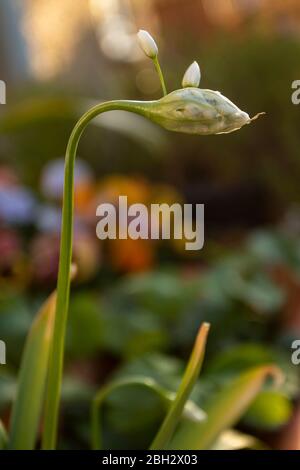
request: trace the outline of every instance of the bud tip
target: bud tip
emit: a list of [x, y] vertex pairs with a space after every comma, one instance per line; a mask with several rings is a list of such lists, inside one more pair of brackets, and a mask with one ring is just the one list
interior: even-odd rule
[[183, 78], [182, 83], [183, 88], [190, 87], [198, 87], [200, 83], [201, 75], [200, 68], [197, 62], [195, 60], [188, 68], [185, 73]]
[[147, 57], [154, 59], [157, 57], [158, 53], [158, 48], [153, 38], [147, 31], [143, 30], [139, 30], [137, 34], [139, 44], [141, 48]]

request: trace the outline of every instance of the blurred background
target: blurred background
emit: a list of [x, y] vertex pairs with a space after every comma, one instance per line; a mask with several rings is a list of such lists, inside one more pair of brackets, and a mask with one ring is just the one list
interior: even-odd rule
[[[292, 82], [300, 77], [300, 3], [296, 0], [76, 0], [2, 0], [0, 6], [0, 79], [7, 83], [7, 105], [0, 105], [0, 337], [7, 345], [7, 366], [0, 366], [0, 413], [7, 421], [15, 391], [16, 375], [25, 337], [40, 304], [55, 287], [57, 271], [64, 154], [68, 137], [77, 118], [90, 106], [102, 100], [123, 98], [149, 100], [161, 97], [160, 85], [150, 60], [145, 58], [137, 45], [137, 29], [146, 29], [156, 38], [169, 92], [180, 87], [184, 72], [193, 59], [198, 61], [202, 71], [201, 87], [218, 90], [251, 115], [265, 110], [266, 116], [235, 134], [205, 138], [168, 133], [137, 116], [114, 111], [94, 121], [82, 139], [76, 164], [75, 201], [76, 209], [74, 255], [79, 271], [72, 293], [68, 330], [61, 445], [66, 448], [85, 448], [88, 440], [88, 403], [96, 388], [113, 377], [141, 373], [154, 377], [175, 391], [199, 324], [204, 320], [212, 322], [212, 327], [202, 385], [196, 393], [195, 400], [202, 407], [210, 393], [243, 368], [266, 362], [277, 362], [287, 375], [287, 383], [277, 392], [263, 390], [238, 427], [257, 436], [273, 448], [300, 449], [299, 367], [291, 364], [291, 342], [300, 337], [300, 159], [299, 108], [291, 103]], [[186, 252], [183, 241], [118, 240], [101, 242], [96, 237], [95, 207], [103, 202], [116, 203], [119, 195], [128, 195], [128, 203], [180, 202], [205, 203], [205, 246], [201, 252]], [[107, 445], [126, 448], [146, 446], [159, 415], [154, 403], [150, 400], [145, 411], [141, 404], [146, 400], [136, 392], [134, 399], [116, 397], [107, 405]], [[132, 415], [129, 408], [139, 402], [143, 412]]]

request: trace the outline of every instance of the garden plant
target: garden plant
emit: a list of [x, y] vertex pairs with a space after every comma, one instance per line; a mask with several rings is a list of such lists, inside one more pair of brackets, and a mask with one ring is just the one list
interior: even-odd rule
[[[147, 31], [139, 31], [138, 38], [141, 48], [153, 62], [161, 82], [163, 97], [155, 101], [114, 100], [101, 103], [89, 110], [79, 119], [72, 132], [66, 149], [60, 256], [57, 289], [42, 306], [28, 334], [20, 368], [17, 393], [14, 402], [8, 431], [1, 425], [0, 447], [11, 449], [36, 449], [41, 434], [41, 448], [55, 450], [58, 446], [58, 426], [67, 321], [71, 279], [76, 276], [76, 266], [72, 264], [74, 193], [74, 167], [79, 141], [88, 124], [97, 116], [108, 111], [119, 110], [137, 114], [170, 131], [204, 136], [231, 133], [250, 123], [263, 113], [258, 114], [252, 118], [219, 92], [199, 88], [201, 76], [200, 69], [196, 61], [189, 67], [183, 77], [181, 89], [168, 93], [158, 58], [158, 47]], [[100, 389], [92, 401], [90, 423], [90, 446], [95, 450], [103, 447], [102, 430], [103, 407], [108, 397], [115, 392], [124, 393], [136, 388], [145, 389], [145, 408], [147, 408], [146, 400], [151, 396], [160, 411], [157, 429], [151, 429], [151, 440], [147, 446], [152, 449], [199, 449], [224, 448], [230, 434], [230, 442], [235, 441], [231, 428], [247, 410], [269, 378], [282, 383], [282, 374], [278, 367], [267, 361], [250, 367], [228, 381], [211, 397], [204, 412], [194, 401], [192, 393], [196, 385], [201, 391], [201, 382], [197, 382], [204, 358], [210, 324], [204, 321], [200, 327], [189, 361], [176, 392], [165, 387], [152, 377], [136, 374], [129, 378], [115, 378]], [[260, 447], [260, 443], [248, 436], [236, 436], [237, 447]]]

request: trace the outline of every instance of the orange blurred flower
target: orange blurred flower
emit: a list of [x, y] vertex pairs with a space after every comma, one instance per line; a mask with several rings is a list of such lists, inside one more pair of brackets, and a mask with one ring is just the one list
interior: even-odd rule
[[117, 240], [110, 241], [109, 246], [112, 266], [119, 271], [126, 272], [136, 272], [145, 271], [153, 267], [155, 261], [154, 244], [148, 240], [134, 240], [130, 239], [122, 240], [117, 239]]

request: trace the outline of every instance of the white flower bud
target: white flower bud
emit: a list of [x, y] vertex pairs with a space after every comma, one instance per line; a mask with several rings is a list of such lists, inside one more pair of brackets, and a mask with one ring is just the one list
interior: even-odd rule
[[137, 35], [139, 43], [140, 46], [143, 51], [149, 58], [154, 59], [157, 57], [158, 53], [158, 48], [154, 40], [150, 34], [146, 31], [144, 30], [140, 30]]
[[258, 118], [261, 113], [251, 118], [227, 98], [217, 91], [190, 87], [182, 89], [170, 93], [157, 101], [139, 102], [137, 112], [160, 125], [166, 129], [173, 131], [192, 134], [205, 135], [227, 133], [235, 131], [247, 124]]
[[185, 73], [183, 78], [182, 83], [183, 88], [190, 87], [198, 87], [200, 83], [201, 75], [200, 68], [197, 62], [195, 60], [188, 68]]

